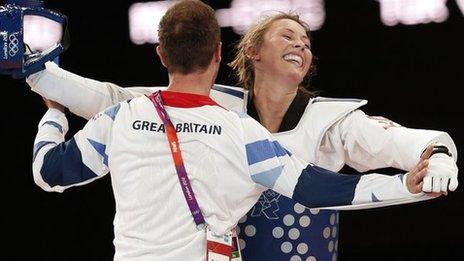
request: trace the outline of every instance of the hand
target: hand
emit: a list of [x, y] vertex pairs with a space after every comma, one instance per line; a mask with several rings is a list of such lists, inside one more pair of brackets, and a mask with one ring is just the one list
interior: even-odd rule
[[[429, 148], [427, 148], [422, 157], [429, 157], [429, 169], [427, 174], [424, 178], [423, 192], [427, 192], [442, 193], [447, 194], [448, 190], [451, 191], [455, 191], [458, 186], [458, 168], [453, 158], [448, 155], [444, 153], [437, 153], [431, 156], [430, 157], [431, 151], [428, 153]], [[428, 147], [433, 147], [432, 145]]]
[[420, 161], [408, 174], [406, 180], [406, 184], [409, 191], [409, 192], [414, 194], [419, 193], [423, 191], [423, 180], [427, 173], [428, 169], [429, 163], [428, 159], [423, 158], [422, 160], [422, 157]]
[[56, 102], [43, 97], [43, 99], [45, 103], [45, 104], [48, 108], [52, 108], [60, 110], [62, 112], [64, 112], [65, 108], [64, 106]]

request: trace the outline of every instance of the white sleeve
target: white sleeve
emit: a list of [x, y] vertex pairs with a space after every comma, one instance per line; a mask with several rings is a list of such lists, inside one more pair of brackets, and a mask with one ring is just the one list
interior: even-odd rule
[[392, 176], [378, 174], [358, 175], [348, 175], [336, 173], [305, 162], [289, 152], [273, 139], [270, 133], [250, 117], [242, 116], [242, 121], [246, 154], [251, 179], [256, 183], [290, 198], [303, 205], [310, 208], [332, 207], [345, 208], [363, 208], [378, 207], [387, 204], [396, 204], [400, 201], [418, 201], [417, 197], [422, 197], [424, 193], [413, 194], [408, 191], [405, 176], [400, 174]]
[[109, 173], [108, 164], [108, 146], [111, 135], [113, 120], [120, 107], [120, 103], [96, 115], [86, 124], [84, 128], [75, 134], [74, 137], [65, 142], [64, 139], [68, 126], [66, 118], [64, 114], [58, 110], [54, 109], [49, 109], [40, 121], [36, 138], [34, 142], [33, 161], [33, 173], [35, 183], [44, 190], [49, 191], [61, 192], [70, 187], [86, 184]]
[[373, 169], [392, 167], [407, 171], [411, 170], [419, 161], [422, 153], [428, 145], [436, 142], [447, 146], [456, 161], [457, 157], [457, 149], [452, 139], [446, 132], [430, 130], [406, 128], [401, 126], [394, 122], [382, 117], [370, 117], [360, 110], [356, 110], [350, 114], [336, 125], [340, 130], [340, 134], [346, 153], [346, 164], [361, 172]]
[[57, 102], [68, 108], [73, 113], [86, 119], [90, 119], [94, 115], [108, 107], [122, 101], [154, 92], [157, 89], [162, 88], [138, 87], [123, 88], [112, 83], [105, 82], [101, 82], [77, 75], [60, 68], [52, 62], [45, 63], [46, 69], [27, 77], [26, 81], [30, 86], [33, 91], [46, 98]]
[[399, 174], [392, 176], [377, 174], [369, 174], [365, 175], [362, 175], [356, 188], [354, 197], [351, 205], [345, 205], [325, 207], [319, 209], [344, 210], [354, 210], [376, 208], [418, 202], [432, 199], [434, 198], [423, 193], [412, 194], [408, 190], [406, 184], [407, 174]]

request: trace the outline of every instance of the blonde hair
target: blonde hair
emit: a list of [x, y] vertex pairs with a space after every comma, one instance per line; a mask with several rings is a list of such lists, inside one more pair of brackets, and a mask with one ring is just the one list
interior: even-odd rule
[[[254, 48], [259, 49], [263, 43], [265, 34], [274, 22], [283, 19], [287, 19], [292, 20], [300, 24], [306, 31], [309, 38], [310, 36], [310, 30], [308, 24], [300, 19], [299, 15], [292, 13], [285, 13], [281, 12], [264, 18], [250, 28], [241, 38], [235, 47], [235, 56], [233, 61], [228, 64], [233, 70], [238, 79], [238, 84], [251, 92], [248, 93], [253, 96], [254, 74], [254, 70], [252, 60], [247, 55], [248, 48]], [[312, 63], [310, 69], [299, 87], [300, 90], [313, 97], [313, 93], [309, 91], [309, 79], [313, 74], [315, 70], [314, 63]]]

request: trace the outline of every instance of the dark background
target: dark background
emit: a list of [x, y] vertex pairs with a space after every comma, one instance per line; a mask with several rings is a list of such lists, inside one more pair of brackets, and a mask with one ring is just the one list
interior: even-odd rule
[[[362, 109], [369, 115], [383, 115], [407, 127], [443, 130], [452, 136], [462, 155], [463, 132], [461, 100], [458, 91], [464, 84], [464, 17], [454, 0], [448, 0], [449, 17], [445, 22], [406, 26], [400, 25], [389, 27], [381, 24], [379, 2], [372, 0], [326, 0], [326, 21], [321, 29], [313, 33], [313, 52], [318, 58], [318, 73], [312, 80], [313, 88], [319, 91], [321, 96], [369, 99], [369, 104]], [[0, 76], [0, 86], [4, 94], [2, 104], [2, 132], [3, 154], [0, 187], [0, 216], [1, 260], [111, 260], [113, 255], [113, 225], [114, 202], [109, 176], [82, 187], [70, 189], [61, 194], [44, 192], [34, 184], [31, 171], [32, 148], [38, 122], [46, 109], [40, 97], [30, 91], [23, 80], [13, 80], [6, 76]], [[462, 184], [456, 192], [446, 197], [427, 202], [369, 210], [342, 212], [340, 222], [339, 260], [464, 260], [463, 191]], [[61, 67], [84, 76], [125, 86], [138, 85], [167, 85], [167, 76], [155, 54], [153, 45], [134, 46], [129, 40], [127, 11], [132, 1], [103, 1], [97, 7], [93, 1], [46, 1], [46, 6], [66, 14], [70, 20], [71, 46], [61, 57]], [[229, 28], [223, 28], [223, 64], [231, 60], [231, 45], [240, 38]], [[223, 65], [217, 83], [234, 84], [228, 68]], [[69, 114], [71, 135], [86, 122]], [[215, 9], [229, 7], [229, 1], [208, 1]], [[462, 170], [463, 162], [460, 157], [458, 164]]]

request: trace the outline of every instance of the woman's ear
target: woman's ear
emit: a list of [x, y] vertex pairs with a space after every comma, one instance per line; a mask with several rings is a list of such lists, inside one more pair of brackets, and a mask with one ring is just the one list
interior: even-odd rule
[[249, 43], [245, 50], [245, 54], [247, 58], [253, 61], [259, 61], [260, 59], [260, 55], [257, 47], [250, 44]]

